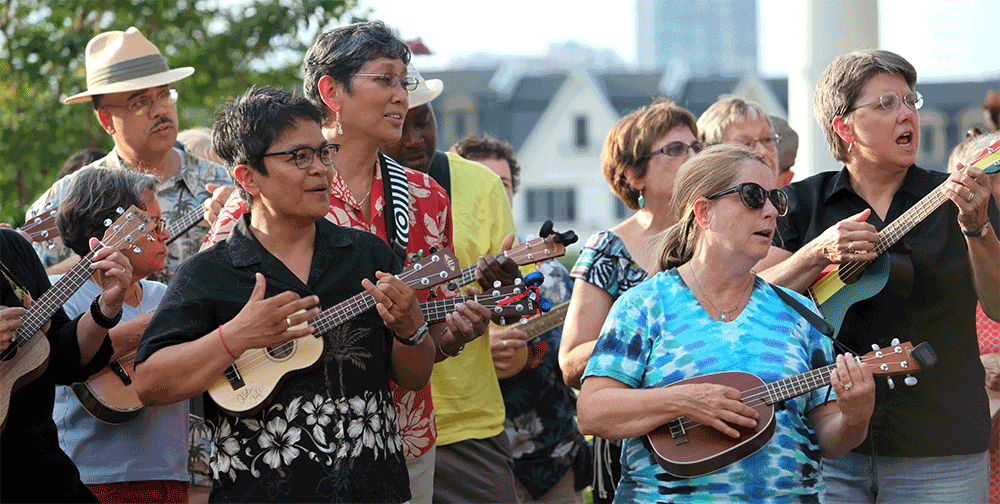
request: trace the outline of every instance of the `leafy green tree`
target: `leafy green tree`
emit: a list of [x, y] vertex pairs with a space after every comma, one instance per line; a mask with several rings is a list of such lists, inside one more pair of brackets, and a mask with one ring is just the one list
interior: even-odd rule
[[110, 150], [114, 143], [101, 129], [88, 104], [64, 105], [60, 99], [86, 90], [84, 54], [87, 42], [99, 32], [137, 27], [163, 53], [172, 68], [191, 66], [196, 70], [193, 76], [173, 84], [179, 92], [180, 127], [209, 126], [215, 107], [227, 98], [241, 93], [252, 85], [271, 85], [301, 92], [301, 63], [305, 52], [319, 33], [336, 26], [365, 19], [369, 11], [359, 8], [356, 0], [80, 0], [68, 2], [41, 0], [8, 0], [0, 6], [0, 214], [0, 222], [22, 224], [26, 207], [51, 184], [64, 160], [79, 149], [93, 147]]

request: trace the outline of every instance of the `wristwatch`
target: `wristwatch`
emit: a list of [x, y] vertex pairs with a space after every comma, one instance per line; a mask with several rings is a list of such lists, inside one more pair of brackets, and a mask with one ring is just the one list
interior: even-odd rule
[[407, 338], [403, 338], [396, 334], [395, 337], [399, 342], [407, 346], [415, 346], [420, 344], [426, 337], [429, 332], [427, 322], [420, 326], [414, 334]]
[[964, 236], [969, 237], [975, 238], [982, 237], [985, 233], [990, 224], [988, 219], [985, 224], [980, 228], [976, 231], [968, 231], [961, 226], [959, 226], [961, 231]]
[[102, 295], [95, 296], [95, 298], [90, 307], [90, 312], [95, 323], [100, 327], [108, 329], [115, 327], [121, 319], [123, 310], [120, 310], [116, 316], [112, 318], [107, 317], [101, 312], [99, 303]]

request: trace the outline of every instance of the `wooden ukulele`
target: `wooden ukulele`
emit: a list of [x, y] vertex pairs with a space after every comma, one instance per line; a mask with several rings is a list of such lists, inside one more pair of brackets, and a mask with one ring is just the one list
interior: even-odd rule
[[[546, 221], [542, 226], [539, 233], [539, 237], [519, 244], [504, 252], [496, 255], [510, 257], [518, 266], [536, 263], [545, 260], [559, 257], [565, 254], [566, 247], [576, 242], [578, 238], [572, 230], [561, 233], [554, 232], [552, 221]], [[475, 281], [477, 265], [473, 264], [462, 269], [461, 278], [457, 283], [458, 287], [466, 285]], [[453, 291], [458, 288], [449, 288]]]
[[[91, 276], [93, 272], [90, 267], [93, 263], [94, 249], [69, 270], [60, 280], [35, 301], [22, 318], [22, 323], [9, 347], [0, 354], [0, 432], [6, 422], [11, 396], [19, 388], [40, 376], [46, 368], [50, 349], [48, 340], [40, 330], [51, 317]], [[116, 248], [131, 247], [140, 252], [138, 241], [152, 230], [150, 217], [143, 211], [133, 206], [126, 211], [119, 209], [121, 215], [113, 222], [105, 221], [109, 227], [101, 243]]]
[[[655, 459], [667, 473], [684, 479], [709, 474], [755, 453], [768, 443], [775, 430], [774, 405], [828, 385], [831, 371], [837, 366], [832, 365], [766, 384], [753, 374], [742, 372], [726, 372], [703, 375], [671, 383], [668, 387], [691, 384], [708, 383], [730, 386], [741, 391], [741, 401], [758, 412], [759, 416], [756, 427], [750, 428], [733, 425], [742, 435], [737, 439], [731, 438], [711, 427], [705, 426], [685, 417], [680, 417], [650, 432], [646, 437]], [[924, 341], [915, 347], [910, 343], [894, 342], [890, 348], [870, 352], [859, 358], [858, 362], [867, 363], [874, 375], [908, 374], [933, 367], [937, 359], [931, 347]], [[916, 378], [908, 377], [906, 383], [911, 386], [916, 383]]]
[[[848, 309], [857, 302], [873, 297], [884, 289], [888, 282], [892, 268], [890, 264], [895, 258], [885, 252], [948, 199], [943, 189], [945, 181], [895, 220], [879, 231], [879, 241], [873, 250], [878, 256], [875, 260], [868, 262], [848, 262], [826, 268], [810, 287], [808, 293], [818, 304], [825, 318], [835, 329], [836, 336], [839, 332]], [[1000, 140], [988, 147], [972, 165], [990, 174], [1000, 171]]]
[[[324, 351], [323, 335], [346, 321], [376, 305], [376, 301], [366, 291], [325, 310], [300, 326], [313, 325], [316, 333], [267, 348], [246, 350], [207, 390], [210, 396], [222, 410], [234, 415], [243, 416], [255, 414], [271, 400], [289, 373], [309, 368], [319, 363]], [[464, 296], [428, 301], [420, 304], [425, 320], [429, 324], [443, 320], [447, 314], [455, 310], [457, 304], [467, 301], [476, 301], [499, 316], [527, 317], [541, 310], [536, 285], [533, 292], [520, 285], [495, 288], [488, 293], [474, 296]]]
[[49, 203], [43, 211], [28, 219], [26, 223], [18, 230], [24, 232], [30, 236], [32, 242], [45, 242], [61, 235], [56, 224], [56, 219], [59, 208]]
[[[513, 324], [502, 327], [502, 329], [520, 329], [527, 334], [526, 343], [534, 340], [546, 332], [562, 325], [568, 312], [569, 302], [555, 306], [547, 312], [531, 318], [519, 324]], [[496, 370], [497, 378], [504, 379], [516, 375], [523, 369], [527, 362], [529, 348], [527, 347], [517, 348], [514, 355], [511, 359], [512, 367], [504, 371]]]

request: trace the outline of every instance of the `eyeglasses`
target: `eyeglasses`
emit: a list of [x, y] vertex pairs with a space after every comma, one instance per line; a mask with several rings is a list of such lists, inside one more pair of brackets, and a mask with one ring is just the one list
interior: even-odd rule
[[367, 76], [374, 77], [384, 85], [389, 88], [402, 84], [404, 89], [408, 91], [415, 91], [418, 85], [418, 81], [416, 77], [402, 77], [390, 72], [380, 74], [358, 73], [353, 76]]
[[664, 154], [673, 157], [681, 157], [687, 154], [689, 148], [695, 155], [702, 151], [703, 146], [700, 142], [695, 141], [689, 145], [679, 141], [674, 141], [650, 153], [649, 157], [659, 154]]
[[136, 99], [123, 106], [119, 105], [103, 105], [101, 106], [116, 108], [125, 108], [135, 115], [140, 116], [147, 115], [155, 104], [161, 105], [167, 107], [176, 103], [178, 99], [178, 93], [176, 89], [169, 89], [158, 95], [155, 99], [147, 96], [143, 96]]
[[327, 166], [332, 166], [341, 145], [333, 143], [326, 143], [318, 149], [310, 147], [302, 147], [288, 151], [268, 153], [261, 155], [262, 159], [264, 157], [283, 155], [290, 155], [296, 166], [300, 169], [308, 169], [312, 164], [315, 156], [318, 151], [321, 163]]
[[737, 140], [736, 142], [745, 146], [750, 150], [754, 150], [756, 145], [758, 143], [766, 149], [775, 149], [780, 142], [780, 135], [776, 133], [771, 134], [757, 139]]
[[752, 210], [759, 210], [763, 208], [767, 199], [769, 199], [775, 207], [781, 217], [787, 213], [788, 203], [786, 194], [779, 189], [775, 189], [768, 191], [758, 184], [753, 182], [746, 182], [705, 197], [710, 200], [732, 193], [738, 193], [743, 204], [748, 208]]
[[923, 98], [921, 93], [915, 91], [906, 94], [901, 99], [897, 93], [887, 93], [874, 100], [850, 108], [841, 115], [845, 116], [861, 108], [877, 103], [882, 110], [888, 112], [896, 111], [899, 107], [901, 102], [914, 111], [919, 110], [923, 104]]

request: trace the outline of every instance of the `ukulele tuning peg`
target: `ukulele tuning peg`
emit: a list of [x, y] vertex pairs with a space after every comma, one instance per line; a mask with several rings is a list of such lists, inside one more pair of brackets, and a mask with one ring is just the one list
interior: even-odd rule
[[880, 347], [876, 344], [872, 344], [872, 349], [876, 351], [880, 350]]
[[109, 218], [108, 218], [103, 221], [104, 228], [109, 226], [114, 222]]
[[151, 242], [155, 241], [153, 237], [149, 235], [146, 235], [146, 238]]
[[889, 388], [891, 390], [895, 388], [895, 385], [893, 380], [890, 376], [886, 381]]
[[545, 238], [553, 233], [553, 222], [550, 220], [546, 220], [540, 228], [539, 235], [541, 238]]
[[500, 280], [495, 280], [493, 284], [493, 287], [496, 288], [500, 287], [502, 284]]
[[912, 386], [916, 385], [918, 381], [917, 378], [911, 375], [907, 375], [905, 379], [904, 380], [904, 384], [908, 386]]
[[421, 285], [426, 286], [430, 285], [429, 284], [429, 280], [426, 278], [421, 278], [420, 281]]
[[116, 213], [119, 214], [119, 215], [124, 213], [124, 209], [120, 207], [117, 207], [116, 209]]
[[142, 249], [140, 247], [136, 246], [135, 245], [132, 249], [133, 252], [137, 254], [140, 253], [141, 253]]
[[890, 343], [891, 346], [896, 346], [900, 344], [900, 340], [897, 338], [893, 338]]
[[49, 231], [47, 230], [43, 231], [42, 231], [41, 235], [42, 237], [47, 239], [49, 236]]
[[522, 317], [519, 319], [519, 323], [522, 324], [527, 324], [528, 320], [527, 317]]
[[450, 291], [456, 291], [458, 290], [458, 286], [456, 283], [452, 282], [451, 282], [447, 285], [447, 289]]
[[49, 243], [47, 246], [48, 249], [53, 249], [55, 246], [55, 244], [53, 243]]
[[437, 247], [433, 247], [433, 246], [429, 248], [429, 252], [430, 254], [434, 254], [437, 253], [438, 249]]

